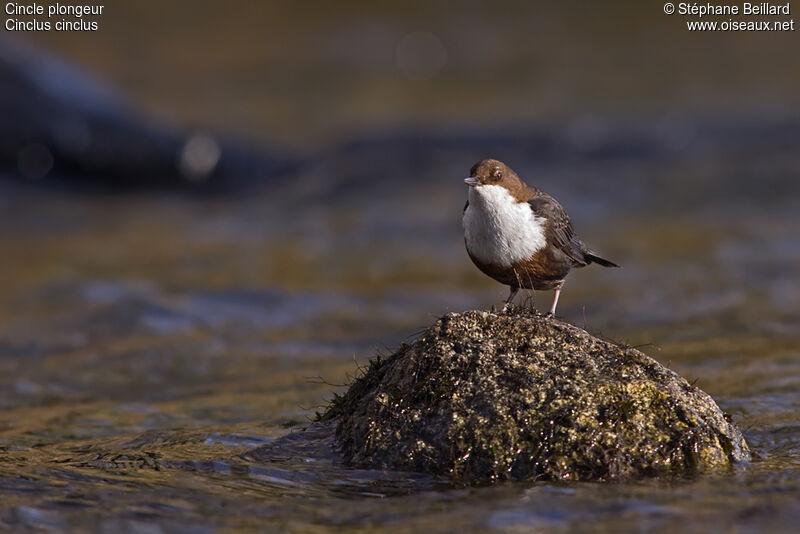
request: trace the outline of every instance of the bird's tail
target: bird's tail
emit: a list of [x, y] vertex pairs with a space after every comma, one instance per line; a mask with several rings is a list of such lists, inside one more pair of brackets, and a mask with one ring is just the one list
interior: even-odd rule
[[596, 255], [590, 252], [586, 252], [584, 258], [590, 263], [596, 263], [605, 267], [620, 267], [620, 266], [610, 261]]

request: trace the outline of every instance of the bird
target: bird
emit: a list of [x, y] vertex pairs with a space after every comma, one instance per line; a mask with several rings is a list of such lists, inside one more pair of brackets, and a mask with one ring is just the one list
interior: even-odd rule
[[468, 187], [468, 198], [462, 213], [462, 222], [467, 252], [473, 263], [485, 274], [510, 287], [510, 292], [501, 312], [507, 312], [519, 289], [554, 290], [553, 302], [547, 316], [554, 316], [565, 278], [572, 268], [583, 267], [592, 263], [607, 267], [620, 267], [615, 263], [598, 256], [577, 237], [570, 219], [558, 201], [547, 193], [528, 185], [506, 164], [494, 159], [483, 159], [472, 167], [468, 178], [464, 180]]

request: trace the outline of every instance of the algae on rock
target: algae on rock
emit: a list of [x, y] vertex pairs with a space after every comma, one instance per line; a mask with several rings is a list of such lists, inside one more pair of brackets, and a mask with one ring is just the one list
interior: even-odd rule
[[336, 398], [322, 418], [336, 421], [336, 440], [347, 461], [355, 466], [423, 472], [448, 476], [468, 484], [507, 479], [526, 480], [603, 480], [655, 476], [682, 476], [730, 467], [733, 462], [749, 460], [750, 454], [743, 437], [710, 396], [639, 351], [596, 338], [577, 327], [531, 312], [516, 310], [508, 315], [480, 312], [451, 313], [440, 319], [412, 344], [403, 346], [389, 358], [374, 360], [343, 396]]

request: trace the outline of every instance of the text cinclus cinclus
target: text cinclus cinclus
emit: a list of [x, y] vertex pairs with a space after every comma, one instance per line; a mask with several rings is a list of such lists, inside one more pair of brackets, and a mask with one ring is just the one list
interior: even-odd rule
[[513, 170], [498, 160], [486, 159], [474, 165], [465, 181], [469, 187], [467, 203], [464, 208], [462, 220], [467, 251], [474, 264], [484, 273], [502, 283], [510, 286], [510, 293], [503, 309], [505, 311], [520, 288], [539, 290], [554, 289], [554, 299], [549, 314], [554, 315], [564, 280], [571, 268], [595, 263], [607, 267], [620, 267], [614, 263], [597, 256], [576, 237], [570, 220], [562, 207], [552, 196], [524, 183]]

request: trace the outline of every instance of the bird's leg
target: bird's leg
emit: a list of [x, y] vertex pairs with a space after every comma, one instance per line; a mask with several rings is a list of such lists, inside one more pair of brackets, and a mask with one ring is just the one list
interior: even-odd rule
[[506, 300], [502, 309], [501, 313], [503, 313], [507, 312], [510, 306], [513, 299], [519, 290], [519, 288], [514, 286], [510, 286], [510, 292], [509, 296]]
[[554, 289], [554, 297], [552, 305], [550, 310], [548, 316], [554, 317], [562, 286], [563, 286], [563, 279]]

